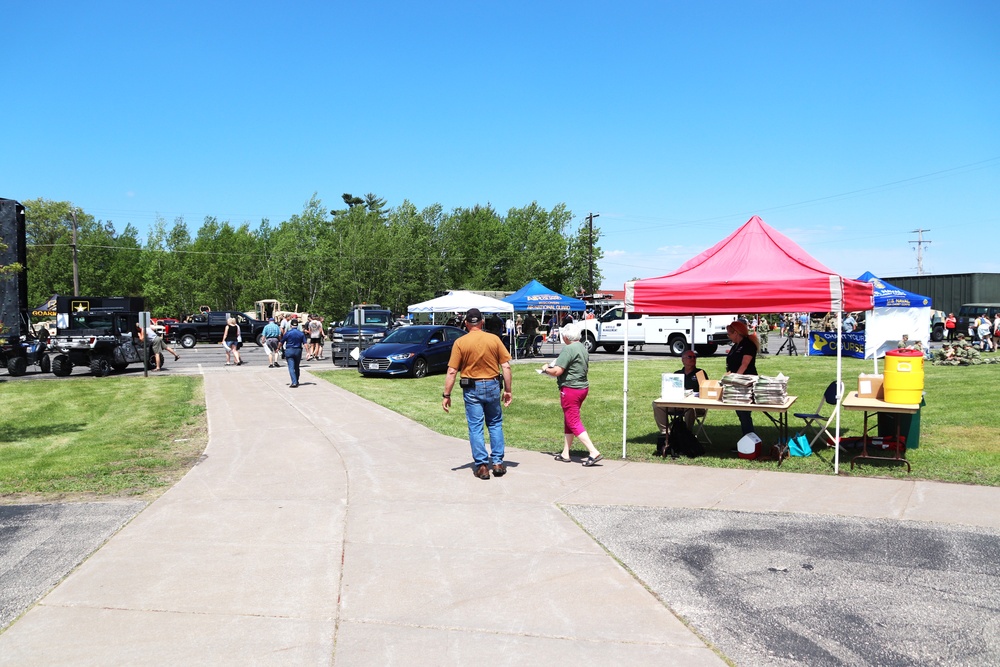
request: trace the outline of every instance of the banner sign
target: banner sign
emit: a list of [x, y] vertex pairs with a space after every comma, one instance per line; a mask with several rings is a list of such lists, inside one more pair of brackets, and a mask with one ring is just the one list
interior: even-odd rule
[[[825, 332], [809, 331], [809, 338], [810, 343], [808, 353], [812, 355], [818, 355], [837, 356], [837, 334], [833, 332]], [[843, 343], [841, 356], [865, 359], [865, 332], [842, 333]]]

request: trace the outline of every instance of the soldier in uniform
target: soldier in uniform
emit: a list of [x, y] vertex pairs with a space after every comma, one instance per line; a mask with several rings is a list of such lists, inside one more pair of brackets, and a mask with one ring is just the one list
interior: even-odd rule
[[760, 354], [768, 354], [768, 335], [770, 330], [770, 326], [766, 317], [767, 316], [761, 316], [756, 329], [760, 342]]

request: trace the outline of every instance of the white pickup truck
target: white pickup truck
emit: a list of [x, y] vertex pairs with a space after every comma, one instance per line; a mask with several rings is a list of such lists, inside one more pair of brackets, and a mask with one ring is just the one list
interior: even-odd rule
[[[688, 315], [673, 315], [665, 316], [630, 313], [628, 317], [628, 345], [649, 345], [654, 344], [667, 345], [672, 354], [681, 355], [691, 342], [692, 317]], [[624, 305], [609, 310], [598, 318], [583, 321], [585, 327], [581, 339], [590, 354], [602, 346], [607, 352], [617, 352], [625, 342], [625, 318]], [[694, 316], [694, 343], [696, 351], [702, 356], [714, 354], [720, 345], [730, 344], [725, 327], [739, 317], [734, 314]]]

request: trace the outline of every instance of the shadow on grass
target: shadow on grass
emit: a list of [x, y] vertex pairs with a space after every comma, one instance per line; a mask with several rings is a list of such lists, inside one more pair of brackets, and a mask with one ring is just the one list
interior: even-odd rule
[[0, 442], [16, 442], [35, 438], [82, 431], [86, 423], [72, 423], [54, 424], [48, 423], [27, 427], [23, 427], [8, 425], [4, 428], [0, 430]]

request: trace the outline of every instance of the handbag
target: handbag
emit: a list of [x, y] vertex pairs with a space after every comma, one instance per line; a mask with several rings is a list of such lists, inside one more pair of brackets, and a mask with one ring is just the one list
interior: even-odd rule
[[805, 434], [801, 434], [789, 438], [788, 445], [789, 455], [797, 457], [806, 457], [811, 455], [812, 453], [811, 447], [808, 439]]

